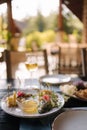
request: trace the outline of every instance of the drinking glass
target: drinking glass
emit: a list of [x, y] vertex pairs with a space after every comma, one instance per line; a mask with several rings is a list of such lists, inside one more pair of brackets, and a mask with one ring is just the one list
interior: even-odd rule
[[34, 74], [38, 67], [37, 58], [38, 57], [34, 54], [32, 54], [26, 53], [26, 60], [25, 64], [26, 68], [30, 74], [30, 77], [31, 81], [30, 88], [32, 88], [33, 74], [33, 72]]

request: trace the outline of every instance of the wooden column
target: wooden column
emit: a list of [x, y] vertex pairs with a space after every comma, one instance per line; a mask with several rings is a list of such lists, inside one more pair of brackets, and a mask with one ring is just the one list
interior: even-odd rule
[[20, 33], [21, 33], [20, 29], [15, 25], [12, 15], [12, 7], [11, 0], [7, 0], [7, 12], [8, 26], [8, 31], [11, 35], [11, 36], [9, 39], [8, 37], [7, 48], [13, 50], [18, 50], [18, 45], [20, 37]]
[[7, 13], [8, 25], [8, 31], [11, 32], [12, 35], [16, 34], [15, 33], [15, 26], [12, 16], [12, 11], [11, 0], [7, 0]]
[[58, 26], [59, 30], [63, 30], [63, 22], [62, 9], [62, 0], [60, 0], [59, 5], [59, 11], [58, 22]]
[[57, 33], [58, 37], [58, 42], [61, 43], [63, 42], [63, 21], [62, 8], [62, 0], [59, 0], [59, 9], [58, 22], [58, 33], [57, 31], [58, 35]]
[[83, 5], [83, 32], [82, 41], [83, 43], [87, 43], [87, 0], [84, 0]]

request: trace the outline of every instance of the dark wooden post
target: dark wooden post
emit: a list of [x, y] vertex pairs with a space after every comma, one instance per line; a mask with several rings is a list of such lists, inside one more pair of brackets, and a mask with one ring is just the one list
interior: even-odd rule
[[60, 0], [59, 5], [59, 10], [58, 23], [58, 27], [60, 31], [63, 30], [63, 22], [62, 9], [62, 0]]
[[19, 28], [15, 25], [12, 15], [12, 7], [11, 0], [7, 0], [7, 12], [8, 26], [8, 37], [7, 48], [13, 50], [17, 50], [18, 48], [18, 43], [20, 38], [20, 34], [21, 32]]
[[87, 43], [87, 0], [84, 0], [83, 3], [83, 34], [82, 41], [83, 43]]
[[12, 9], [11, 0], [8, 0], [7, 3], [7, 13], [8, 25], [8, 31], [11, 32], [12, 35], [16, 34], [15, 33], [15, 26], [12, 16]]
[[62, 43], [63, 41], [63, 22], [62, 9], [62, 0], [59, 0], [59, 9], [58, 22], [58, 33], [57, 31], [58, 35], [57, 33], [58, 37], [59, 38], [57, 38], [59, 43]]

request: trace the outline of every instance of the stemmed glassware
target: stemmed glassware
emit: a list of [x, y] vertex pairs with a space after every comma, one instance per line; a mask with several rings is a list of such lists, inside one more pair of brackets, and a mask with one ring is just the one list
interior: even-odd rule
[[25, 64], [26, 68], [29, 72], [30, 73], [31, 83], [30, 88], [32, 88], [33, 74], [37, 69], [38, 68], [37, 57], [36, 55], [32, 53], [33, 54], [29, 53], [26, 53], [26, 60]]

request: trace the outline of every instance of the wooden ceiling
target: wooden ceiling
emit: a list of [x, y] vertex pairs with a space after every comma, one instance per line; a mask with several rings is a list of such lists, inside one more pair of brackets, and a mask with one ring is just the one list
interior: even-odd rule
[[62, 0], [62, 3], [66, 5], [66, 7], [68, 7], [82, 22], [83, 10], [83, 0]]
[[0, 4], [6, 3], [8, 0], [0, 0]]

